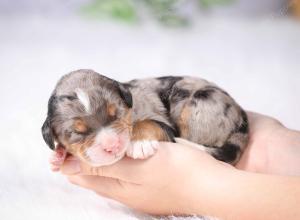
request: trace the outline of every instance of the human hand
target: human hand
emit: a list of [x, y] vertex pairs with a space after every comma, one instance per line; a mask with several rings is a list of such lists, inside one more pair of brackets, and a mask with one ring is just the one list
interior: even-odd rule
[[300, 175], [300, 132], [291, 130], [285, 127], [277, 120], [271, 117], [252, 112], [248, 112], [249, 125], [250, 129], [250, 139], [248, 145], [236, 166], [239, 169], [247, 171], [270, 174], [293, 175]]
[[225, 165], [204, 152], [198, 150], [184, 145], [162, 142], [158, 151], [154, 156], [146, 160], [135, 160], [128, 158], [124, 158], [120, 161], [110, 166], [96, 167], [91, 167], [79, 161], [73, 157], [69, 157], [61, 168], [62, 173], [66, 175], [71, 183], [75, 184], [93, 191], [101, 195], [118, 201], [134, 209], [148, 213], [155, 214], [178, 214], [197, 213], [205, 214], [207, 209], [208, 201], [209, 196], [206, 189], [213, 183], [219, 184], [220, 180], [226, 178], [227, 170], [231, 170], [232, 167]]
[[[221, 190], [228, 179], [234, 179], [236, 175], [236, 170], [229, 166], [224, 166], [224, 163], [216, 160], [206, 153], [184, 145], [171, 143], [161, 143], [158, 152], [152, 157], [146, 160], [134, 160], [126, 158], [110, 166], [94, 168], [82, 163], [71, 157], [67, 159], [61, 168], [63, 174], [67, 175], [70, 181], [75, 184], [94, 191], [101, 195], [117, 200], [135, 209], [149, 213], [156, 214], [187, 214], [194, 213], [209, 214], [215, 212], [206, 212], [212, 209], [209, 200], [213, 200], [212, 188], [216, 191]], [[254, 113], [248, 113], [250, 126], [250, 143], [237, 166], [237, 168], [249, 171], [272, 173], [285, 173], [289, 172], [293, 174], [298, 173], [295, 163], [299, 163], [299, 159], [292, 160], [292, 154], [298, 159], [300, 153], [295, 155], [295, 151], [289, 152], [290, 145], [294, 149], [300, 149], [292, 143], [300, 143], [295, 140], [291, 141], [291, 131], [294, 135], [294, 140], [299, 132], [294, 132], [287, 129], [274, 119]], [[287, 166], [288, 168], [282, 169]]]

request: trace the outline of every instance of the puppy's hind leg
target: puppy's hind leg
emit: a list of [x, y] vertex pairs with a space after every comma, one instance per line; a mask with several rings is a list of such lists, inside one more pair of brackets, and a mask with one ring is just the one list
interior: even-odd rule
[[202, 145], [198, 144], [195, 143], [182, 138], [174, 138], [176, 142], [177, 143], [188, 146], [195, 148], [199, 150], [207, 152], [206, 151], [206, 147]]
[[208, 153], [218, 160], [228, 163], [233, 165], [237, 163], [246, 144], [246, 140], [248, 139], [248, 135], [238, 132], [234, 133], [233, 133], [231, 137], [223, 145], [219, 147], [215, 146], [206, 146], [197, 144], [181, 138], [174, 138], [177, 143], [192, 147]]

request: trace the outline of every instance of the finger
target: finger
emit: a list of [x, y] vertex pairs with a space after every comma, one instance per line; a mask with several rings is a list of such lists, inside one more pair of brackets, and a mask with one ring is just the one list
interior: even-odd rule
[[67, 159], [64, 163], [61, 168], [62, 173], [66, 175], [76, 175], [74, 174], [85, 175], [98, 176], [109, 177], [122, 180], [128, 182], [138, 184], [142, 182], [143, 178], [145, 178], [145, 173], [150, 173], [153, 171], [153, 167], [160, 166], [166, 161], [172, 151], [177, 148], [177, 150], [186, 150], [184, 146], [179, 144], [167, 142], [160, 142], [160, 147], [154, 156], [147, 159], [142, 160], [138, 159], [133, 159], [126, 157], [119, 161], [109, 166], [93, 167], [89, 165], [78, 160], [71, 160]]
[[120, 181], [116, 179], [105, 177], [93, 176], [75, 175], [71, 175], [73, 176], [68, 176], [68, 180], [73, 184], [96, 192], [101, 195], [112, 199], [116, 199], [121, 195], [125, 193], [124, 187]]
[[53, 166], [51, 163], [50, 168], [53, 172], [58, 172], [60, 170], [60, 166], [54, 165]]
[[50, 158], [49, 159], [50, 166], [52, 171], [57, 172], [55, 171], [59, 171], [60, 167], [63, 163], [67, 155], [67, 153], [65, 149], [59, 145], [58, 145], [53, 153], [52, 153]]
[[59, 148], [55, 150], [51, 155], [49, 161], [51, 163], [58, 163], [63, 162], [66, 156], [66, 152], [63, 148]]
[[67, 158], [61, 167], [61, 172], [66, 175], [87, 175], [96, 176], [109, 177], [119, 179], [130, 182], [132, 181], [130, 181], [134, 175], [132, 174], [137, 174], [137, 169], [140, 163], [142, 163], [142, 160], [134, 160], [126, 157], [114, 164], [108, 166], [94, 167], [87, 164], [74, 157], [69, 157], [71, 158]]

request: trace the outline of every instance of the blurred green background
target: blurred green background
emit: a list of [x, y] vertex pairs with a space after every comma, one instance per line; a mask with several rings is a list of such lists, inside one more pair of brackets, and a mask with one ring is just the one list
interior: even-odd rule
[[[81, 10], [84, 14], [90, 17], [99, 18], [107, 17], [122, 21], [129, 23], [136, 23], [142, 20], [143, 16], [142, 14], [145, 13], [153, 19], [159, 22], [160, 24], [168, 26], [185, 26], [191, 24], [191, 16], [184, 13], [181, 9], [184, 4], [188, 4], [188, 1], [176, 0], [93, 0], [93, 1], [83, 6]], [[207, 9], [212, 6], [217, 5], [223, 5], [232, 3], [235, 0], [197, 0], [195, 5], [198, 6], [198, 9]]]

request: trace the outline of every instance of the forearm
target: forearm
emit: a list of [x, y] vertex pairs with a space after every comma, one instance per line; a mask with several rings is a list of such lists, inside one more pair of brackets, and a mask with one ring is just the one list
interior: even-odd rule
[[286, 219], [292, 220], [300, 219], [300, 211], [299, 207], [300, 201], [300, 178], [294, 177], [273, 176], [260, 174], [248, 173], [243, 171], [224, 169], [224, 174], [219, 179], [212, 182], [212, 180], [199, 184], [195, 190], [200, 192], [194, 192], [194, 195], [202, 195], [192, 200], [191, 204], [191, 211], [197, 214], [214, 216], [223, 220], [238, 219], [248, 220], [259, 219], [267, 220]]

